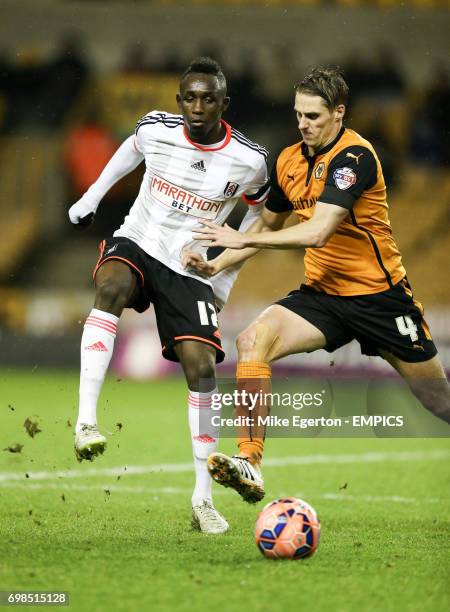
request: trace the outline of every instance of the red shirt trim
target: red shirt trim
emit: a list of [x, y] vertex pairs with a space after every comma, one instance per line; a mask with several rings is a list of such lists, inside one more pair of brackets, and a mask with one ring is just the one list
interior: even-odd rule
[[230, 143], [231, 137], [231, 126], [222, 119], [221, 120], [221, 125], [225, 126], [226, 134], [225, 139], [220, 145], [216, 147], [206, 146], [202, 145], [191, 140], [186, 129], [185, 124], [183, 127], [183, 131], [184, 135], [190, 144], [191, 144], [198, 149], [204, 151], [217, 151], [222, 149]]
[[242, 198], [245, 203], [250, 206], [254, 206], [260, 204], [266, 200], [267, 200], [268, 196], [269, 195], [266, 195], [263, 197], [257, 200], [253, 200], [248, 198], [245, 194], [242, 194]]

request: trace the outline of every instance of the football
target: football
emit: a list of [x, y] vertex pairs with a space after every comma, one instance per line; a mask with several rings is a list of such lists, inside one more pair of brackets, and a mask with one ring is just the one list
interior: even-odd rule
[[255, 538], [258, 549], [265, 557], [275, 559], [300, 559], [311, 556], [317, 549], [320, 537], [320, 522], [314, 509], [303, 500], [291, 497], [275, 500], [266, 505], [259, 515], [255, 525]]

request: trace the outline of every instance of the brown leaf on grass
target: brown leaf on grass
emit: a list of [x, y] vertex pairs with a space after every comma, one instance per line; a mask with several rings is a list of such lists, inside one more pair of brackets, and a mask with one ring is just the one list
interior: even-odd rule
[[21, 453], [24, 445], [17, 443], [13, 446], [12, 445], [4, 448], [3, 451], [6, 451], [12, 453]]
[[339, 490], [343, 490], [347, 489], [348, 483], [344, 483], [340, 488], [339, 486]]
[[37, 422], [33, 422], [28, 416], [27, 418], [23, 424], [27, 432], [30, 437], [34, 438], [34, 436], [42, 431], [39, 427]]

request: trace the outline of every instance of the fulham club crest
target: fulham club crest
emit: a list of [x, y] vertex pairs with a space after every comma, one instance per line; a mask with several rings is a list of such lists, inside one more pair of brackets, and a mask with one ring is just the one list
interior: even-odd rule
[[325, 164], [324, 162], [320, 162], [316, 167], [314, 171], [314, 175], [315, 179], [321, 179], [324, 173], [325, 169]]
[[225, 197], [230, 198], [234, 196], [238, 189], [240, 185], [234, 182], [228, 182], [225, 187], [224, 192]]

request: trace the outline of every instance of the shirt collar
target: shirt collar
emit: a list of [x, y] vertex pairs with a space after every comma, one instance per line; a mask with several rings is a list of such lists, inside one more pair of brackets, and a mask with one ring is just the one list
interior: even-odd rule
[[308, 148], [304, 141], [301, 142], [301, 151], [303, 155], [306, 159], [312, 159], [324, 154], [331, 150], [339, 140], [342, 136], [345, 130], [344, 124], [339, 131], [336, 137], [329, 143], [321, 149], [314, 154], [313, 156], [309, 156], [308, 152]]
[[185, 137], [191, 145], [200, 150], [205, 151], [217, 151], [222, 149], [230, 143], [231, 137], [231, 126], [222, 119], [221, 118], [221, 123], [224, 128], [226, 133], [224, 138], [220, 142], [209, 145], [202, 145], [191, 140], [187, 131], [186, 126], [183, 126], [183, 132]]

